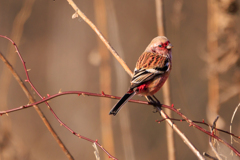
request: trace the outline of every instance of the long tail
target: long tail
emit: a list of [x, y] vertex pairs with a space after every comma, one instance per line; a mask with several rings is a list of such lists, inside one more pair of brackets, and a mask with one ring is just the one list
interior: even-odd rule
[[127, 92], [118, 102], [110, 111], [109, 114], [110, 116], [111, 114], [115, 116], [120, 110], [127, 101], [133, 97], [133, 96], [137, 93], [133, 91], [131, 92]]

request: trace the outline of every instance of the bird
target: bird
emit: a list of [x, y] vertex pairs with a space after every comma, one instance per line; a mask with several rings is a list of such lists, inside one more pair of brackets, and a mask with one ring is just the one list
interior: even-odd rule
[[[150, 100], [154, 100], [150, 97], [152, 96], [156, 99], [154, 95], [157, 91], [159, 91], [169, 76], [170, 72], [172, 68], [172, 49], [173, 47], [169, 40], [164, 36], [158, 36], [153, 39], [139, 58], [136, 64], [131, 82], [131, 85], [128, 91], [115, 105], [111, 110], [110, 109], [109, 115], [117, 115], [117, 114], [126, 102], [131, 99], [134, 95], [147, 96]], [[157, 101], [160, 103], [158, 100]]]

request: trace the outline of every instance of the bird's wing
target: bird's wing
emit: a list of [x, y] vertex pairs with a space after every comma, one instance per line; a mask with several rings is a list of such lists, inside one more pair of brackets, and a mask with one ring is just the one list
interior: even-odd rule
[[132, 84], [130, 88], [134, 88], [139, 86], [145, 82], [155, 78], [156, 76], [160, 76], [165, 73], [169, 70], [171, 66], [170, 63], [171, 63], [169, 58], [167, 57], [162, 56], [149, 52], [145, 52], [147, 53], [143, 53], [139, 58], [137, 62], [133, 77], [131, 83]]

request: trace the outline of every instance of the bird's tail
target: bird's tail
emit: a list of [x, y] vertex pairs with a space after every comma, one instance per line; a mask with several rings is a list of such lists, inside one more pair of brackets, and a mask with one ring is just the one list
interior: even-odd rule
[[118, 102], [110, 111], [109, 114], [110, 116], [111, 114], [115, 116], [120, 110], [124, 104], [136, 94], [136, 92], [132, 91], [131, 92], [127, 92]]

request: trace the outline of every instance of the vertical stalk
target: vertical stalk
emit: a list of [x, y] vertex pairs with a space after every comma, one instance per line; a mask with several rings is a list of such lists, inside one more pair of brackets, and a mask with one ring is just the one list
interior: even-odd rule
[[[164, 23], [163, 6], [163, 1], [161, 0], [155, 0], [156, 4], [156, 15], [157, 19], [158, 35], [164, 36], [165, 35], [164, 30]], [[167, 138], [168, 154], [168, 159], [171, 160], [175, 160], [175, 154], [174, 137], [173, 130], [171, 126], [169, 126], [166, 122], [166, 134]], [[163, 94], [163, 100], [164, 104], [169, 105], [170, 107], [171, 103], [170, 92], [170, 87], [169, 78], [165, 83], [162, 88]], [[170, 117], [172, 117], [171, 112], [170, 110], [165, 109], [165, 113]]]
[[217, 1], [213, 0], [209, 0], [207, 1], [208, 9], [207, 31], [207, 40], [208, 60], [208, 66], [209, 70], [208, 79], [208, 98], [207, 113], [207, 117], [209, 122], [213, 122], [216, 117], [218, 113], [219, 107], [219, 77], [217, 70], [215, 66], [217, 65], [218, 61], [217, 55], [218, 51], [218, 5]]
[[[121, 131], [122, 145], [123, 143], [124, 159], [127, 160], [135, 160], [134, 148], [133, 141], [132, 129], [130, 121], [130, 116], [129, 112], [128, 103], [124, 104], [124, 109], [121, 110], [121, 114], [119, 114], [116, 118], [118, 117], [120, 124]], [[120, 41], [120, 37], [119, 32], [118, 23], [113, 2], [112, 0], [106, 0], [106, 3], [108, 19], [109, 27], [109, 39], [114, 46], [123, 60], [127, 57], [124, 54], [124, 52]], [[129, 82], [128, 76], [124, 70], [117, 61], [114, 60], [115, 72], [116, 78], [115, 87], [117, 91], [116, 94], [119, 95], [124, 94], [130, 85]]]
[[[111, 108], [111, 102], [110, 100], [101, 98], [100, 101], [100, 118], [101, 122], [102, 142], [103, 146], [113, 155], [115, 155], [114, 143], [113, 136], [113, 132], [111, 127], [112, 125], [111, 120], [112, 116], [108, 116], [108, 113]], [[104, 91], [108, 94], [111, 94], [111, 74], [110, 59], [110, 55], [107, 48], [105, 46], [102, 41], [98, 38], [98, 51], [101, 57], [101, 63], [99, 68], [100, 90], [100, 91]], [[101, 31], [103, 35], [107, 38], [108, 37], [107, 28], [107, 22], [106, 7], [105, 0], [94, 0], [95, 15], [96, 19], [96, 24]], [[105, 159], [108, 159], [107, 155], [106, 157], [105, 155]]]

